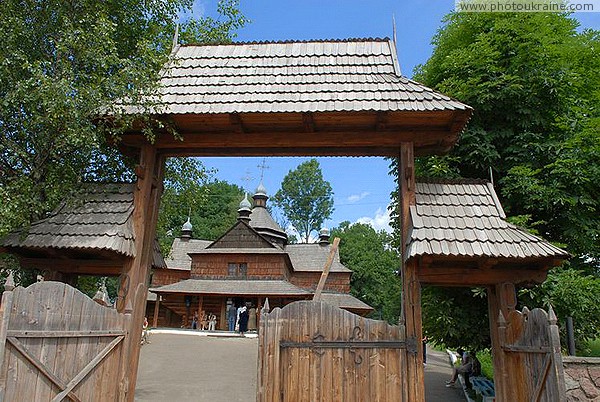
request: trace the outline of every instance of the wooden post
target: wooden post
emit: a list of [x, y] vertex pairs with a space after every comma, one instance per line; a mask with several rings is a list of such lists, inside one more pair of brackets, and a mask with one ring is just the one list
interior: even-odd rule
[[125, 264], [122, 271], [117, 310], [123, 312], [127, 305], [133, 306], [128, 346], [128, 358], [129, 364], [127, 376], [128, 389], [127, 396], [127, 401], [133, 401], [138, 369], [141, 335], [141, 331], [145, 313], [145, 300], [142, 307], [137, 305], [143, 302], [136, 303], [135, 297], [137, 292], [147, 294], [153, 250], [160, 197], [162, 193], [165, 158], [157, 153], [155, 146], [146, 143], [141, 147], [139, 165], [135, 166], [138, 179], [134, 194], [133, 224], [135, 236], [135, 257]]
[[566, 386], [564, 374], [564, 369], [562, 359], [560, 339], [559, 329], [557, 325], [557, 317], [551, 305], [548, 312], [549, 334], [549, 339], [552, 357], [552, 364], [551, 368], [554, 378], [556, 378], [556, 393], [554, 394], [557, 398], [557, 400], [567, 400], [566, 391]]
[[153, 327], [156, 328], [158, 327], [159, 310], [160, 306], [160, 302], [161, 296], [158, 294], [155, 302], [153, 320]]
[[399, 205], [401, 222], [402, 290], [402, 303], [401, 324], [405, 329], [407, 344], [414, 346], [414, 350], [406, 349], [405, 360], [406, 367], [400, 367], [406, 374], [403, 378], [407, 400], [421, 402], [425, 398], [423, 365], [422, 358], [422, 328], [421, 305], [421, 288], [417, 275], [417, 262], [406, 263], [406, 247], [408, 239], [410, 220], [410, 206], [416, 204], [414, 165], [414, 143], [401, 143], [398, 177], [399, 179], [400, 201]]
[[503, 341], [501, 331], [501, 322], [499, 322], [499, 317], [505, 319], [508, 315], [516, 306], [516, 294], [514, 284], [510, 283], [504, 283], [487, 287], [488, 301], [488, 311], [492, 349], [492, 354], [495, 376], [495, 380], [496, 400], [501, 401], [508, 400], [512, 388], [509, 384], [509, 378], [506, 365], [506, 356], [502, 348]]

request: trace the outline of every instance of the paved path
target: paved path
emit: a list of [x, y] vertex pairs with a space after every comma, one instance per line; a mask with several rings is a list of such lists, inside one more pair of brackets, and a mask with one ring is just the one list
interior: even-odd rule
[[439, 401], [448, 402], [462, 402], [466, 401], [462, 388], [458, 385], [448, 388], [445, 386], [445, 382], [451, 377], [452, 371], [447, 353], [433, 350], [428, 347], [427, 362], [425, 369], [425, 374], [426, 402], [435, 402]]
[[[223, 338], [200, 336], [190, 331], [182, 334], [167, 334], [153, 333], [150, 339], [152, 343], [142, 346], [135, 400], [141, 402], [174, 402], [197, 401], [222, 402], [255, 402], [257, 358], [257, 339], [233, 337]], [[445, 381], [450, 377], [451, 373], [447, 355], [441, 352], [430, 351], [428, 355], [428, 363], [425, 369], [426, 402], [465, 402], [460, 388], [445, 388]]]

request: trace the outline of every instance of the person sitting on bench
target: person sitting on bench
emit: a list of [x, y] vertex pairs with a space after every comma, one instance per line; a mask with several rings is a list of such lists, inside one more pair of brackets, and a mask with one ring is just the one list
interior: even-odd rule
[[457, 353], [461, 359], [461, 365], [453, 367], [453, 371], [452, 376], [450, 380], [446, 381], [446, 386], [450, 387], [454, 385], [457, 379], [459, 374], [470, 374], [472, 370], [473, 366], [473, 359], [469, 353], [465, 352], [463, 348], [458, 348]]

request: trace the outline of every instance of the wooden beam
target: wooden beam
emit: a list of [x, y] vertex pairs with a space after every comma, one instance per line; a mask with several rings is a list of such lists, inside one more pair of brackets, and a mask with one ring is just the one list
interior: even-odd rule
[[239, 114], [237, 113], [229, 113], [229, 117], [230, 123], [233, 128], [233, 131], [237, 133], [244, 133], [245, 131], [242, 120]]
[[417, 273], [417, 265], [416, 260], [406, 261], [406, 250], [410, 221], [410, 206], [416, 204], [414, 165], [414, 144], [409, 142], [402, 142], [400, 149], [398, 171], [400, 194], [400, 201], [399, 205], [401, 222], [402, 289], [402, 301], [401, 324], [405, 329], [406, 341], [416, 343], [417, 354], [406, 351], [405, 367], [400, 368], [405, 369], [406, 375], [403, 379], [405, 388], [407, 392], [407, 400], [421, 402], [425, 400], [422, 342], [421, 291], [421, 287]]
[[312, 113], [308, 112], [304, 112], [306, 113], [302, 113], [302, 119], [305, 131], [308, 132], [315, 132], [315, 124], [314, 119]]
[[156, 328], [158, 327], [158, 323], [160, 304], [161, 295], [156, 295], [156, 299], [154, 308], [153, 319], [153, 327]]
[[145, 303], [150, 275], [158, 210], [162, 186], [156, 183], [162, 183], [164, 172], [165, 156], [157, 153], [157, 148], [146, 141], [141, 149], [139, 164], [141, 170], [138, 175], [138, 180], [134, 192], [133, 228], [135, 235], [135, 257], [124, 266], [122, 272], [122, 280], [117, 301], [117, 311], [124, 312], [127, 306], [132, 306], [131, 327], [127, 345], [127, 359], [129, 364], [125, 379], [128, 384], [128, 390], [126, 396], [128, 401], [133, 401], [139, 360], [141, 332], [145, 315]]
[[[313, 132], [299, 131], [280, 132], [266, 131], [257, 132], [221, 131], [214, 132], [184, 131], [180, 132], [182, 139], [167, 133], [158, 133], [155, 144], [158, 149], [181, 150], [186, 149], [194, 155], [199, 155], [206, 148], [214, 150], [226, 148], [233, 148], [241, 150], [250, 150], [260, 148], [269, 150], [269, 154], [273, 153], [277, 154], [278, 150], [309, 149], [327, 149], [333, 151], [340, 148], [373, 148], [377, 149], [393, 147], [397, 150], [402, 142], [413, 142], [416, 148], [429, 145], [433, 146], [441, 140], [456, 139], [444, 129], [430, 127], [423, 130], [402, 130], [389, 128], [379, 131], [370, 130], [334, 131], [317, 131]], [[132, 133], [124, 135], [122, 140], [125, 145], [138, 146], [147, 142], [146, 138], [142, 134]]]
[[429, 265], [419, 267], [417, 274], [420, 282], [424, 284], [444, 286], [483, 286], [499, 284], [507, 282], [518, 284], [542, 283], [547, 277], [547, 270], [521, 269], [495, 268], [483, 265], [479, 268], [465, 268], [458, 266], [454, 267]]
[[375, 129], [377, 131], [385, 131], [389, 123], [389, 113], [387, 112], [378, 112], [377, 115], [377, 121]]
[[332, 264], [337, 250], [340, 242], [340, 238], [336, 237], [333, 242], [332, 246], [331, 246], [328, 258], [326, 262], [315, 292], [312, 300], [317, 300], [317, 301], [321, 299], [321, 294], [325, 286], [325, 284], [329, 274], [330, 268]]

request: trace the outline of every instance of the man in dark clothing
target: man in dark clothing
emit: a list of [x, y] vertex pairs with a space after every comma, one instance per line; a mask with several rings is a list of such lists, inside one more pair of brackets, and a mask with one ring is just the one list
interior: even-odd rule
[[237, 318], [237, 310], [236, 306], [232, 303], [231, 303], [228, 308], [227, 312], [228, 318], [228, 327], [229, 331], [234, 331]]

